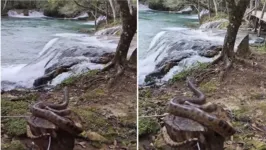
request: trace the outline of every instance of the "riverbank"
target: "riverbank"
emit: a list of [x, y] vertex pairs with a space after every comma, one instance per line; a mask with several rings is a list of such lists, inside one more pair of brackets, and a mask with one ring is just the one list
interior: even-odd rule
[[[141, 116], [145, 116], [160, 115], [165, 113], [166, 106], [170, 99], [176, 96], [192, 96], [192, 94], [186, 85], [185, 81], [187, 76], [190, 76], [200, 80], [197, 84], [201, 91], [203, 91], [206, 96], [208, 102], [219, 104], [225, 109], [229, 111], [231, 116], [231, 122], [238, 132], [232, 136], [234, 137], [226, 140], [225, 149], [230, 150], [241, 148], [242, 149], [252, 149], [260, 150], [265, 149], [266, 145], [265, 144], [266, 122], [265, 117], [266, 111], [266, 107], [265, 103], [266, 99], [266, 83], [265, 85], [266, 77], [265, 72], [253, 66], [248, 66], [241, 64], [235, 64], [231, 71], [227, 75], [223, 82], [219, 81], [219, 73], [214, 71], [221, 67], [220, 65], [212, 66], [206, 68], [206, 65], [202, 65], [194, 69], [175, 75], [174, 79], [167, 84], [160, 86], [149, 87], [141, 88], [139, 92], [139, 114], [140, 118], [139, 127], [140, 146], [144, 149], [143, 147], [155, 148], [158, 149], [167, 147], [163, 140], [158, 138], [160, 129], [164, 124], [161, 117], [142, 118]], [[254, 53], [253, 58], [249, 60], [264, 66], [266, 65], [266, 51], [252, 47], [253, 53]], [[215, 70], [210, 74], [206, 74], [206, 72], [210, 72], [210, 70]]]
[[[266, 148], [264, 136], [266, 132], [266, 119], [265, 121], [266, 107], [265, 105], [266, 97], [265, 71], [260, 69], [255, 66], [249, 66], [239, 63], [235, 64], [231, 71], [227, 75], [224, 81], [219, 81], [219, 72], [216, 72], [223, 66], [219, 65], [208, 67], [208, 63], [212, 62], [220, 53], [224, 39], [228, 22], [222, 15], [205, 20], [204, 24], [200, 26], [198, 22], [190, 20], [184, 20], [193, 23], [192, 30], [190, 25], [178, 24], [174, 27], [156, 28], [156, 35], [148, 35], [140, 42], [142, 47], [139, 52], [143, 54], [140, 59], [140, 66], [144, 66], [139, 71], [139, 128], [140, 150], [153, 149], [171, 149], [161, 137], [160, 129], [164, 126], [163, 116], [166, 112], [167, 105], [170, 100], [177, 96], [192, 96], [192, 92], [188, 88], [185, 81], [187, 76], [193, 77], [198, 80], [197, 84], [201, 91], [203, 91], [207, 98], [207, 102], [219, 104], [223, 108], [230, 113], [230, 119], [237, 132], [232, 138], [226, 140], [225, 145], [226, 150], [244, 149], [261, 150]], [[254, 55], [249, 60], [255, 64], [266, 65], [266, 52], [264, 44], [265, 39], [256, 37], [256, 35], [249, 30], [247, 25], [243, 25], [238, 35], [235, 50], [247, 34], [249, 34], [249, 47]], [[173, 20], [172, 15], [164, 12], [153, 11], [143, 7], [142, 12], [140, 12], [140, 26], [147, 26], [141, 23], [147, 20], [151, 22], [157, 22], [156, 26], [163, 24], [164, 26], [173, 25], [168, 23]], [[157, 14], [164, 13], [164, 18], [157, 17], [155, 21], [152, 15]], [[180, 20], [180, 15], [176, 14], [176, 18], [176, 22]], [[151, 23], [148, 30], [154, 30]], [[149, 43], [143, 46], [141, 44], [150, 40]], [[141, 51], [146, 49], [145, 53]]]
[[[63, 86], [69, 86], [70, 104], [69, 108], [81, 117], [84, 130], [81, 136], [85, 138], [77, 138], [74, 150], [80, 150], [107, 149], [111, 148], [118, 149], [124, 148], [129, 149], [136, 149], [136, 73], [126, 69], [125, 73], [117, 83], [111, 89], [107, 87], [108, 79], [117, 72], [112, 71], [102, 73], [96, 74], [97, 71], [90, 71], [77, 77], [73, 77], [66, 79], [63, 83], [56, 86], [53, 91], [45, 92], [29, 91], [25, 90], [21, 91], [17, 90], [13, 90], [2, 93], [2, 108], [1, 112], [2, 116], [29, 115], [28, 105], [38, 101], [60, 102], [63, 97]], [[30, 140], [26, 135], [26, 121], [22, 118], [7, 118], [3, 117], [1, 122], [2, 134], [1, 132], [2, 142], [1, 146], [3, 150], [17, 149], [24, 149], [29, 148]]]

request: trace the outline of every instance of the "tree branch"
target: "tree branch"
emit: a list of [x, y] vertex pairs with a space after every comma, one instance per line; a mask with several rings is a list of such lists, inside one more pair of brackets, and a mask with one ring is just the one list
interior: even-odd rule
[[101, 14], [108, 16], [109, 18], [113, 18], [113, 16], [111, 15], [105, 14], [107, 13], [103, 10], [90, 3], [90, 4], [87, 5], [89, 6], [85, 6], [80, 4], [75, 0], [74, 1], [74, 3], [79, 6], [84, 8], [96, 11], [100, 13]]

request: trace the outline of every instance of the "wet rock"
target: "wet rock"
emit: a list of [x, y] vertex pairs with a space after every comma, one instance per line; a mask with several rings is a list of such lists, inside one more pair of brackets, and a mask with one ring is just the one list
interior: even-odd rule
[[254, 43], [259, 44], [263, 44], [265, 41], [265, 39], [261, 37], [259, 37], [255, 39]]
[[59, 75], [64, 72], [68, 72], [70, 70], [69, 68], [59, 67], [59, 68], [49, 73], [45, 74], [45, 75], [40, 77], [35, 80], [34, 81], [33, 86], [35, 87], [39, 87], [45, 85], [49, 82], [50, 82]]
[[55, 64], [50, 67], [49, 66], [46, 70], [45, 68], [45, 74], [49, 74], [49, 73], [54, 71], [55, 70], [56, 70], [60, 68], [71, 68], [73, 66], [82, 62], [82, 60], [78, 59], [71, 59], [68, 61], [63, 61], [63, 62], [61, 61]]
[[237, 48], [237, 55], [244, 57], [248, 57], [246, 56], [250, 55], [249, 46], [249, 35], [247, 34], [241, 41]]
[[107, 53], [103, 54], [101, 57], [97, 57], [92, 59], [91, 60], [92, 63], [101, 64], [106, 64], [111, 61], [114, 56], [114, 53]]
[[182, 33], [173, 31], [169, 32], [166, 32], [154, 42], [149, 51], [153, 51], [156, 55], [153, 56], [155, 65], [155, 69], [144, 77], [143, 81], [147, 83], [154, 83], [158, 79], [162, 79], [166, 74], [170, 72], [172, 68], [175, 68], [175, 66], [179, 66], [181, 70], [189, 65], [197, 63], [196, 58], [205, 57], [199, 61], [208, 62], [208, 58], [211, 58], [219, 54], [222, 49], [221, 42], [219, 44], [207, 39], [200, 39], [188, 36], [187, 37], [187, 32]]
[[222, 46], [213, 46], [208, 49], [200, 52], [199, 51], [199, 55], [202, 56], [206, 57], [211, 58], [219, 54], [219, 53], [222, 49]]

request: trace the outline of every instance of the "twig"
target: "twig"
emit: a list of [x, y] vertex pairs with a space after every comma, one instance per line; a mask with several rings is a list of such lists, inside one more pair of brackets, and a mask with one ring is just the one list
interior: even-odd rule
[[51, 142], [51, 136], [49, 136], [49, 143], [47, 149], [48, 150], [50, 150]]
[[139, 118], [151, 118], [164, 117], [168, 115], [168, 113], [166, 113], [162, 115], [158, 115], [146, 116], [139, 116]]
[[26, 118], [31, 116], [1, 116], [1, 118]]
[[197, 142], [197, 146], [198, 150], [202, 150], [200, 148], [199, 142]]

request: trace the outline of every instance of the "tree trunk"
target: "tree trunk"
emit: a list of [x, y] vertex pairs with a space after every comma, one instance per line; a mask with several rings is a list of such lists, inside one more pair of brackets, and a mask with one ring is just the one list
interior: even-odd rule
[[201, 17], [203, 16], [200, 16], [200, 0], [198, 0], [198, 6], [197, 4], [198, 8], [198, 12], [199, 22], [201, 24], [203, 23], [200, 21], [202, 21]]
[[211, 0], [208, 0], [208, 6], [209, 14], [209, 18], [211, 18], [211, 10], [210, 12], [211, 5], [210, 7], [211, 3]]
[[214, 5], [215, 9], [215, 15], [219, 14], [218, 13], [217, 1], [215, 0], [213, 0]]
[[120, 38], [116, 52], [115, 58], [114, 58], [116, 62], [120, 63], [121, 65], [126, 62], [127, 56], [128, 51], [132, 40], [134, 35], [136, 32], [137, 25], [136, 18], [137, 20], [136, 15], [131, 15], [130, 11], [129, 6], [127, 3], [127, 1], [122, 1], [118, 0], [117, 2], [120, 8], [122, 20], [122, 30], [123, 30], [121, 35]]
[[114, 2], [113, 0], [109, 0], [110, 5], [111, 7], [114, 20], [115, 23], [116, 17], [116, 12]]
[[223, 46], [222, 55], [223, 60], [225, 63], [225, 67], [228, 68], [230, 67], [235, 57], [234, 47], [238, 30], [242, 22], [242, 17], [243, 19], [244, 14], [249, 3], [249, 0], [240, 0], [236, 5], [235, 1], [230, 0], [226, 0], [229, 13], [229, 24], [227, 28], [227, 32], [225, 37]]
[[2, 11], [5, 10], [6, 4], [7, 4], [7, 0], [5, 0], [5, 1]]
[[128, 3], [127, 1], [122, 1], [118, 0], [117, 2], [119, 6], [120, 10], [121, 17], [122, 21], [122, 33], [117, 47], [115, 56], [112, 61], [110, 65], [103, 69], [104, 72], [114, 65], [122, 67], [125, 67], [125, 65], [127, 58], [127, 54], [132, 40], [134, 35], [136, 32], [137, 25], [136, 10], [132, 13], [134, 15], [131, 15]]

